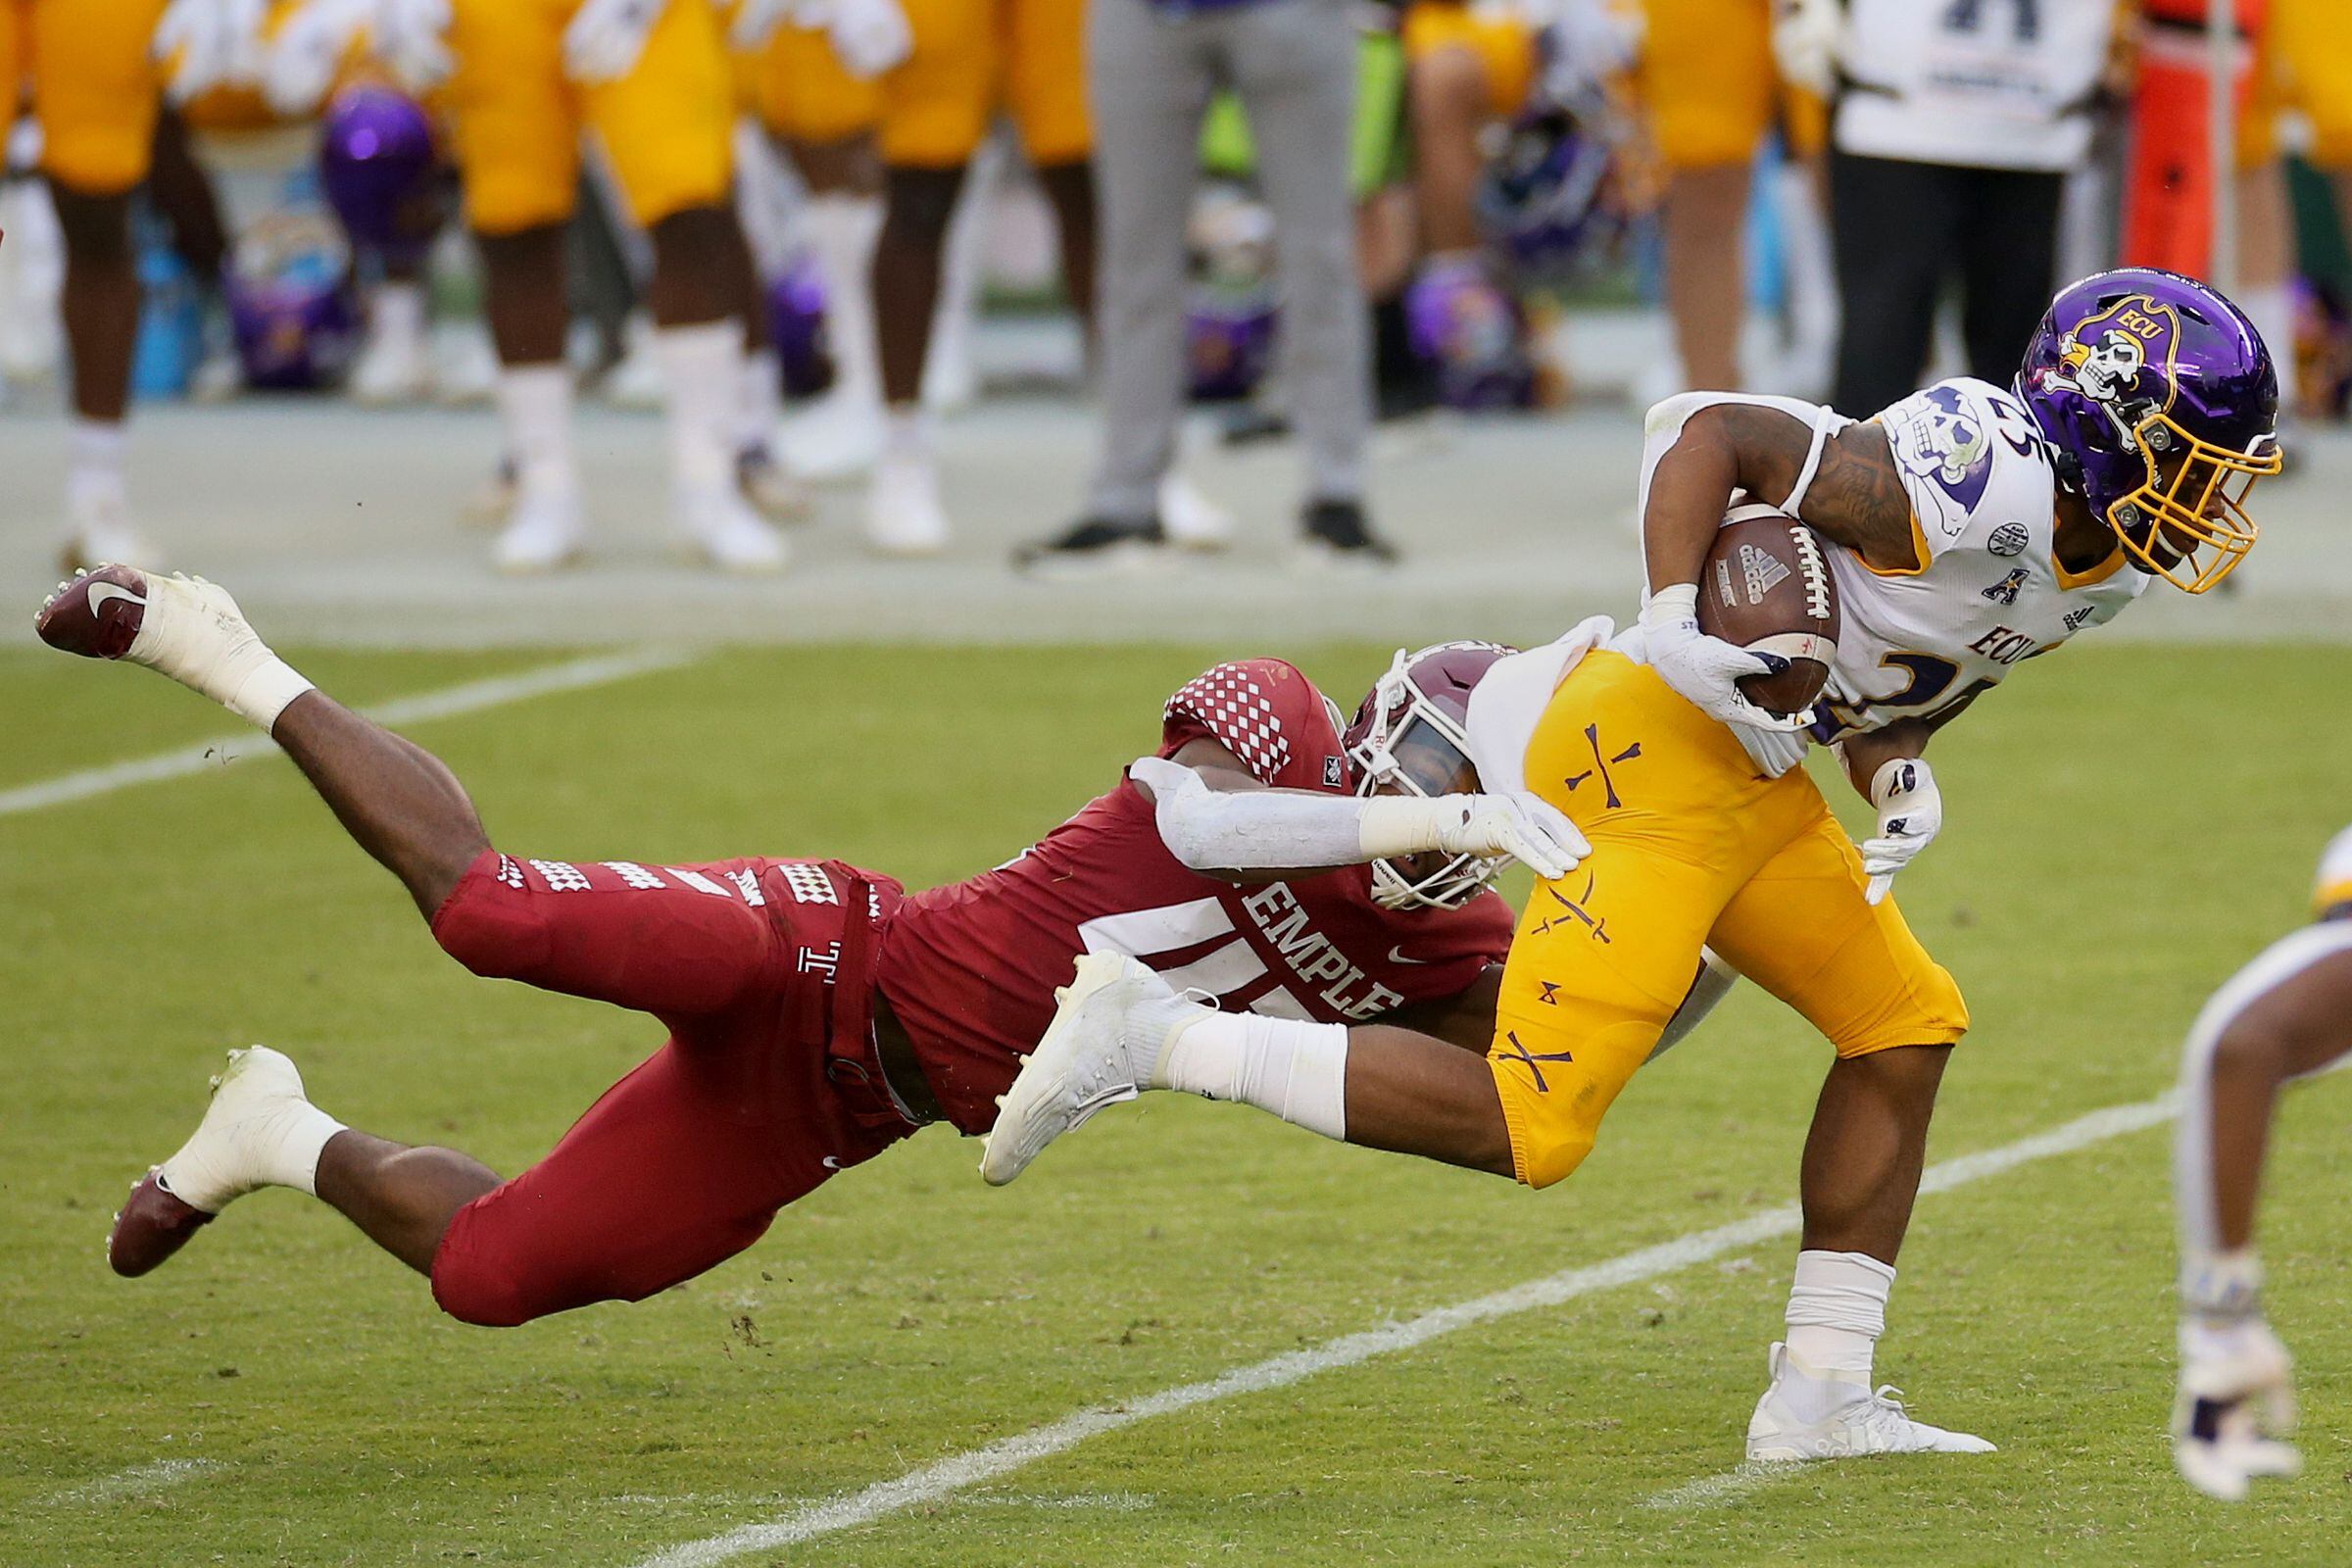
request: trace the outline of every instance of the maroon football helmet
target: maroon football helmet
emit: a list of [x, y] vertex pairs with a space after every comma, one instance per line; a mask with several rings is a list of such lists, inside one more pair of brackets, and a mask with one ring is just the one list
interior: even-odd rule
[[[1362, 702], [1342, 740], [1356, 775], [1356, 794], [1410, 794], [1423, 797], [1476, 791], [1481, 788], [1465, 735], [1471, 691], [1497, 661], [1519, 650], [1488, 641], [1452, 641], [1396, 655], [1393, 663]], [[1373, 898], [1386, 908], [1459, 906], [1485, 888], [1509, 858], [1425, 855], [1372, 862]]]

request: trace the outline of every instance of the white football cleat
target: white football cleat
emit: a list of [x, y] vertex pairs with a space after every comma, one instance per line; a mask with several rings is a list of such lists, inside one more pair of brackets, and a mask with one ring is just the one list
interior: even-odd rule
[[1000, 1100], [998, 1116], [985, 1141], [980, 1172], [991, 1185], [1004, 1185], [1018, 1176], [1052, 1141], [1078, 1126], [1104, 1106], [1136, 1098], [1147, 1087], [1170, 1034], [1205, 1009], [1176, 993], [1156, 972], [1128, 956], [1104, 951], [1078, 959], [1073, 984], [1056, 992], [1057, 1011], [1006, 1095]]
[[680, 490], [672, 495], [673, 525], [680, 540], [710, 564], [727, 572], [773, 573], [784, 568], [789, 553], [784, 537], [731, 490]]
[[776, 443], [779, 459], [794, 476], [807, 483], [820, 485], [848, 483], [870, 474], [882, 459], [887, 437], [881, 407], [871, 397], [849, 397], [836, 392], [827, 394], [786, 418], [778, 426]]
[[69, 506], [69, 535], [60, 552], [60, 569], [74, 572], [116, 562], [159, 569], [166, 564], [159, 549], [138, 530], [121, 494], [100, 494], [71, 499]]
[[874, 550], [890, 556], [916, 557], [935, 555], [946, 549], [951, 527], [940, 495], [937, 471], [928, 454], [916, 449], [886, 452], [875, 471], [868, 494], [866, 521], [868, 541]]
[[515, 574], [528, 574], [552, 570], [576, 561], [583, 552], [585, 529], [578, 494], [559, 491], [554, 493], [518, 494], [506, 525], [492, 546], [492, 562], [500, 571]]
[[1158, 513], [1168, 542], [1180, 549], [1202, 552], [1222, 551], [1230, 545], [1236, 522], [1232, 514], [1209, 499], [1179, 473], [1171, 471], [1162, 480], [1158, 494]]
[[326, 1141], [342, 1127], [309, 1102], [299, 1071], [284, 1054], [260, 1046], [229, 1053], [227, 1068], [212, 1079], [213, 1095], [197, 1130], [175, 1153], [146, 1174], [116, 1217], [109, 1240], [109, 1263], [124, 1277], [144, 1274], [172, 1255], [199, 1228], [237, 1198], [270, 1185], [315, 1192], [317, 1163]]
[[2255, 1479], [2294, 1476], [2303, 1468], [2300, 1451], [2283, 1438], [2293, 1430], [2296, 1413], [2291, 1355], [2261, 1319], [2256, 1317], [2212, 1328], [2184, 1318], [2180, 1336], [2183, 1357], [2173, 1420], [2174, 1453], [2179, 1473], [2196, 1490], [2223, 1501], [2243, 1501]]
[[346, 388], [355, 402], [370, 406], [391, 406], [420, 401], [431, 393], [433, 382], [430, 346], [423, 333], [372, 324], [350, 372]]
[[[1773, 1383], [1759, 1399], [1747, 1430], [1746, 1456], [1752, 1462], [1809, 1461], [1885, 1453], [1981, 1453], [1996, 1451], [1994, 1445], [1975, 1436], [1947, 1431], [1910, 1419], [1899, 1399], [1900, 1391], [1885, 1385], [1873, 1392], [1866, 1385], [1818, 1374], [1796, 1362], [1784, 1343], [1774, 1343], [1767, 1357]], [[1796, 1379], [1814, 1385], [1808, 1406], [1828, 1405], [1828, 1414], [1808, 1421], [1788, 1398]], [[1842, 1401], [1822, 1388], [1851, 1390]]]

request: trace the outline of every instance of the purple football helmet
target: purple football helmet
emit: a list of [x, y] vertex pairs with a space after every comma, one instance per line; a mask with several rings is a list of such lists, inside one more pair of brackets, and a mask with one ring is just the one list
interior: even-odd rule
[[1196, 287], [1186, 320], [1190, 396], [1200, 401], [1237, 401], [1249, 397], [1263, 378], [1272, 361], [1277, 316], [1273, 293], [1263, 288], [1235, 289], [1205, 283]]
[[2115, 531], [2132, 564], [2193, 594], [2208, 590], [2233, 570], [2259, 536], [2245, 503], [2254, 481], [2281, 469], [2276, 432], [2278, 387], [2272, 355], [2243, 312], [2217, 291], [2191, 278], [2155, 269], [2127, 268], [2094, 274], [2061, 290], [2028, 347], [2015, 389], [2054, 453], [2059, 482]]
[[257, 278], [231, 276], [224, 287], [232, 333], [247, 386], [268, 390], [313, 390], [338, 382], [355, 351], [360, 320], [342, 281], [297, 275]]
[[1530, 111], [1500, 130], [1498, 144], [1490, 150], [1475, 208], [1484, 234], [1515, 278], [1530, 284], [1563, 284], [1607, 264], [1621, 248], [1629, 226], [1617, 144], [1598, 128], [1594, 117], [1553, 104]]
[[1478, 257], [1434, 258], [1409, 286], [1403, 302], [1408, 340], [1415, 353], [1435, 369], [1440, 400], [1448, 407], [1467, 410], [1527, 408], [1535, 402], [1538, 376], [1527, 349], [1524, 318], [1517, 299], [1494, 281]]
[[[1471, 693], [1496, 662], [1518, 650], [1491, 642], [1454, 641], [1396, 654], [1392, 665], [1364, 699], [1343, 736], [1343, 747], [1355, 772], [1355, 792], [1433, 796], [1480, 789], [1466, 734]], [[1373, 862], [1373, 898], [1386, 908], [1459, 906], [1485, 888], [1508, 858], [1435, 853]]]
[[420, 259], [444, 221], [440, 160], [430, 120], [415, 99], [381, 84], [356, 84], [336, 93], [323, 112], [320, 128], [319, 174], [322, 189], [356, 250], [375, 252], [394, 264], [413, 264]]
[[348, 284], [348, 258], [335, 225], [316, 206], [277, 211], [250, 227], [239, 240], [234, 261], [222, 283], [230, 326], [247, 386], [270, 390], [310, 390], [338, 382], [356, 350], [361, 323]]
[[827, 326], [826, 280], [814, 257], [804, 253], [770, 282], [768, 296], [769, 335], [778, 357], [785, 393], [795, 399], [818, 396], [832, 384], [836, 369], [830, 349]]

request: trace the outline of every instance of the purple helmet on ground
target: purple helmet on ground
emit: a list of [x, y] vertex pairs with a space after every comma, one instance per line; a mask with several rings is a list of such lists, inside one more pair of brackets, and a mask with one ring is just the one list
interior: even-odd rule
[[1564, 283], [1605, 265], [1618, 253], [1630, 223], [1621, 192], [1618, 148], [1591, 117], [1562, 106], [1549, 106], [1525, 114], [1502, 130], [1499, 144], [1491, 151], [1476, 198], [1476, 213], [1489, 243], [1520, 281], [1541, 284]]
[[307, 390], [335, 385], [349, 365], [360, 337], [360, 319], [349, 287], [349, 258], [336, 225], [314, 204], [276, 211], [249, 227], [240, 238], [222, 286], [234, 342], [248, 387], [270, 390]]
[[[1343, 747], [1355, 773], [1356, 794], [1391, 793], [1429, 797], [1480, 789], [1467, 739], [1468, 710], [1473, 690], [1498, 661], [1518, 651], [1510, 646], [1479, 641], [1453, 641], [1396, 655], [1391, 666], [1365, 698], [1343, 735]], [[1383, 907], [1458, 906], [1484, 889], [1508, 858], [1431, 854], [1373, 862], [1373, 898]]]
[[431, 122], [416, 101], [386, 85], [357, 84], [336, 93], [323, 112], [320, 130], [319, 172], [321, 187], [356, 249], [374, 252], [393, 262], [418, 261], [440, 228], [444, 217], [441, 167]]
[[1187, 349], [1191, 397], [1202, 401], [1237, 401], [1250, 396], [1272, 364], [1277, 316], [1273, 294], [1265, 288], [1231, 288], [1205, 283], [1196, 286], [1187, 318]]
[[1440, 400], [1448, 407], [1467, 410], [1527, 408], [1536, 400], [1537, 376], [1526, 343], [1525, 321], [1517, 299], [1494, 280], [1478, 257], [1434, 258], [1409, 286], [1403, 303], [1407, 333], [1412, 350], [1435, 369]]
[[770, 282], [768, 300], [770, 339], [777, 353], [785, 393], [792, 398], [808, 398], [823, 393], [836, 376], [827, 328], [826, 280], [814, 258], [804, 253]]
[[2246, 316], [2219, 292], [2193, 279], [2155, 269], [2128, 268], [2095, 274], [2061, 290], [2028, 347], [2015, 389], [2054, 452], [2059, 481], [2116, 532], [2132, 564], [2193, 594], [2208, 590], [2234, 569], [2259, 536], [2245, 500], [2256, 479], [2278, 472], [2282, 463], [2276, 435], [2278, 390], [2273, 356]]

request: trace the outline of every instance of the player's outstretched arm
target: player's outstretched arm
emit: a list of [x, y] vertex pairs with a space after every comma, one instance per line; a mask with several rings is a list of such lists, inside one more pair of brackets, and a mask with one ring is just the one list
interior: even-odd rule
[[1235, 882], [1266, 882], [1377, 860], [1425, 854], [1509, 856], [1547, 879], [1563, 876], [1590, 851], [1581, 833], [1563, 813], [1534, 795], [1452, 794], [1429, 797], [1394, 795], [1356, 796], [1263, 787], [1221, 743], [1203, 738], [1189, 742], [1173, 759], [1144, 758], [1130, 766], [1129, 777], [1152, 803], [1161, 839], [1173, 856], [1190, 869]]

